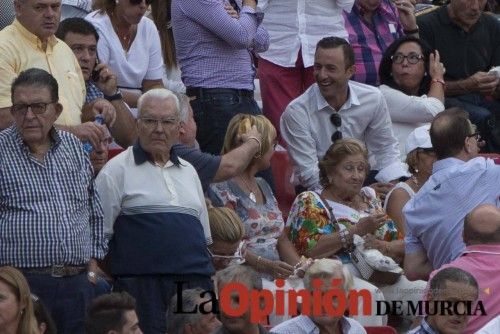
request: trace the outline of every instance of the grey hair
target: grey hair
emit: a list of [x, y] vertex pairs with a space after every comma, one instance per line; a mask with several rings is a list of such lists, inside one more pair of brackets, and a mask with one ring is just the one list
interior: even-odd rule
[[248, 286], [249, 289], [261, 290], [263, 289], [262, 280], [257, 272], [253, 269], [247, 265], [231, 265], [224, 269], [216, 273], [217, 285], [220, 287], [226, 284], [235, 282], [244, 283]]
[[187, 95], [180, 93], [175, 93], [176, 97], [178, 98], [179, 104], [180, 121], [184, 123], [188, 122], [189, 112], [189, 98]]
[[305, 288], [309, 290], [313, 289], [312, 283], [314, 279], [322, 278], [323, 279], [328, 279], [339, 275], [340, 274], [342, 278], [342, 288], [346, 293], [350, 290], [353, 285], [353, 279], [352, 275], [346, 266], [343, 266], [341, 261], [337, 260], [329, 259], [321, 259], [315, 261], [307, 270], [303, 280]]
[[[189, 313], [174, 313], [178, 307], [177, 302], [178, 297], [176, 293], [172, 298], [170, 302], [169, 308], [167, 312], [167, 321], [168, 327], [167, 332], [170, 334], [183, 334], [185, 325], [189, 324], [193, 325], [200, 321], [201, 316], [202, 316], [201, 312]], [[198, 309], [201, 300], [204, 300], [199, 296], [205, 291], [200, 288], [191, 289], [183, 290], [182, 295], [182, 308], [185, 310], [189, 310]]]
[[142, 114], [143, 105], [146, 100], [153, 99], [158, 99], [162, 100], [173, 99], [175, 106], [176, 110], [175, 111], [176, 117], [180, 118], [180, 111], [179, 100], [175, 94], [171, 91], [167, 89], [163, 88], [154, 88], [141, 95], [137, 102], [138, 116], [139, 118]]

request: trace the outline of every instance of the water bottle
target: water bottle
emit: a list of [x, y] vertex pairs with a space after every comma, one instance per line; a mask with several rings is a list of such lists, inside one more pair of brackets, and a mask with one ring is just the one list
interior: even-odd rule
[[[83, 142], [83, 149], [89, 154], [92, 152], [93, 148], [91, 143], [87, 140], [88, 141]], [[95, 118], [94, 122], [97, 124], [101, 125], [105, 123], [104, 121], [104, 117], [100, 114], [99, 114], [95, 116]]]

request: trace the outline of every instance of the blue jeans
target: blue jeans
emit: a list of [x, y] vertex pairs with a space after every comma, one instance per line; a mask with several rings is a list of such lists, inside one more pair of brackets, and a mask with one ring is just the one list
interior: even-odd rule
[[136, 309], [139, 320], [140, 327], [144, 334], [166, 334], [166, 314], [171, 299], [176, 293], [177, 286], [176, 282], [182, 281], [187, 282], [183, 285], [183, 289], [199, 287], [205, 290], [213, 290], [213, 284], [209, 277], [197, 275], [184, 276], [182, 275], [143, 275], [139, 276], [116, 277], [113, 289], [116, 292], [125, 291], [132, 295], [136, 300]]
[[222, 148], [227, 127], [232, 117], [239, 113], [257, 115], [262, 113], [253, 97], [248, 96], [244, 96], [236, 90], [220, 88], [222, 89], [201, 89], [201, 93], [197, 94], [196, 99], [191, 101], [191, 105], [197, 126], [197, 140], [200, 146], [201, 151], [219, 155]]
[[95, 295], [95, 287], [88, 280], [86, 272], [75, 276], [56, 278], [49, 275], [42, 274], [24, 273], [30, 287], [31, 292], [35, 294], [41, 299], [48, 309], [57, 327], [57, 332], [63, 334], [69, 333], [74, 334], [84, 333], [84, 321], [87, 308]]

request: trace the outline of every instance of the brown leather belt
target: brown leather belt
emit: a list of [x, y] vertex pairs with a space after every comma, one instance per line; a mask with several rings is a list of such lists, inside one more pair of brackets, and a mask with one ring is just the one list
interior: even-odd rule
[[49, 275], [53, 277], [63, 277], [74, 276], [78, 275], [87, 271], [87, 266], [83, 265], [78, 266], [68, 265], [54, 265], [49, 267], [33, 268], [20, 268], [22, 272], [30, 274], [36, 274]]

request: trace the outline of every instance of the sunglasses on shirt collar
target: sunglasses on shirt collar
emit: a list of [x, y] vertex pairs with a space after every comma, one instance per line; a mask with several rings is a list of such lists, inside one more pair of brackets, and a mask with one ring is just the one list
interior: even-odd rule
[[333, 143], [338, 140], [342, 139], [343, 136], [341, 131], [339, 130], [342, 124], [342, 120], [340, 114], [339, 114], [335, 112], [330, 117], [330, 122], [337, 128], [335, 132], [332, 134], [331, 139], [332, 143]]

